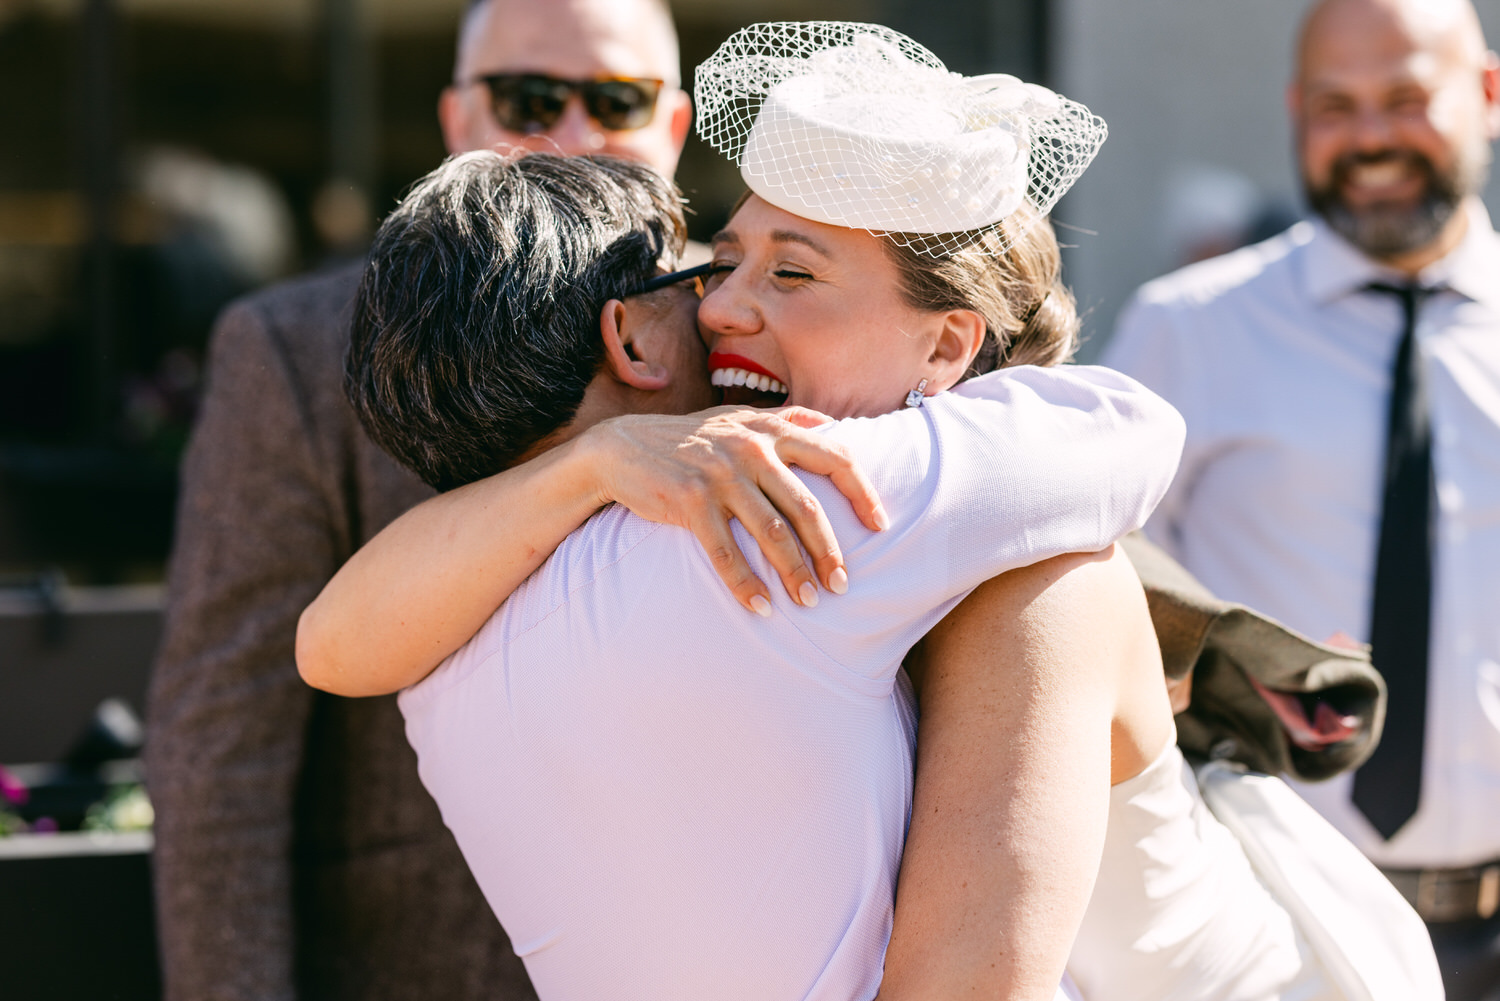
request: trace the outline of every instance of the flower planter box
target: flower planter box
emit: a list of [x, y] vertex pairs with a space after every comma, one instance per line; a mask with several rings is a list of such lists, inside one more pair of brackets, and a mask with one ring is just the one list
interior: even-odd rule
[[103, 700], [118, 698], [139, 712], [160, 627], [160, 587], [0, 589], [0, 762], [7, 765], [6, 788], [0, 802], [9, 820], [0, 829], [51, 827], [55, 833], [18, 833], [0, 839], [0, 999], [158, 1001], [161, 993], [151, 884], [150, 831], [79, 831], [93, 807], [109, 794], [140, 782], [140, 764], [133, 760], [103, 760], [131, 747], [100, 745], [99, 720]]
[[141, 717], [151, 662], [160, 634], [163, 591], [158, 585], [101, 588], [64, 588], [48, 593], [20, 588], [0, 588], [0, 763], [62, 761], [87, 728], [101, 701], [115, 696], [122, 699]]
[[100, 999], [104, 1001], [159, 1001], [160, 987], [150, 876], [150, 832], [19, 834], [0, 839], [0, 969], [5, 970], [3, 996], [19, 999]]

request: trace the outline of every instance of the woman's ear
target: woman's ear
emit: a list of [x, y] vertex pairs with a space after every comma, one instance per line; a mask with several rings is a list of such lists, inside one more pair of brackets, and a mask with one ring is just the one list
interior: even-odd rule
[[987, 327], [982, 316], [973, 310], [959, 309], [946, 311], [941, 317], [941, 323], [928, 364], [929, 392], [939, 392], [950, 388], [959, 382], [973, 361], [983, 343]]
[[635, 341], [639, 326], [626, 303], [616, 298], [605, 303], [600, 316], [600, 334], [604, 349], [604, 367], [617, 382], [639, 390], [651, 392], [665, 389], [671, 382], [670, 374], [665, 366], [638, 357]]

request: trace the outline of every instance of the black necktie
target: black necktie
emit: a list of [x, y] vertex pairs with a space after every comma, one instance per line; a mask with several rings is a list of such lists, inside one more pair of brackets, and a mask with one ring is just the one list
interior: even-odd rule
[[1415, 334], [1418, 307], [1434, 291], [1416, 286], [1370, 285], [1369, 290], [1398, 297], [1404, 309], [1404, 332], [1394, 360], [1390, 400], [1381, 515], [1370, 632], [1373, 664], [1385, 678], [1390, 695], [1383, 735], [1375, 752], [1354, 776], [1353, 802], [1387, 840], [1415, 813], [1419, 802], [1426, 713], [1432, 567], [1437, 509], [1431, 452], [1432, 436], [1425, 380]]

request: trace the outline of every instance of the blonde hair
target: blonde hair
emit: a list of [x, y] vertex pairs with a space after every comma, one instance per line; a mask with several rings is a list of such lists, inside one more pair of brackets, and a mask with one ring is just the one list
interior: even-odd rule
[[[1068, 361], [1077, 349], [1080, 322], [1072, 294], [1061, 280], [1061, 257], [1054, 232], [1046, 218], [1023, 218], [1018, 211], [1002, 228], [1019, 233], [1014, 236], [989, 230], [971, 233], [957, 252], [936, 252], [924, 246], [920, 236], [905, 234], [898, 240], [882, 240], [900, 275], [903, 296], [911, 307], [926, 311], [969, 309], [979, 314], [986, 323], [986, 337], [966, 377], [1008, 366], [1027, 364], [1049, 366]], [[939, 238], [946, 243], [954, 236], [946, 233]]]

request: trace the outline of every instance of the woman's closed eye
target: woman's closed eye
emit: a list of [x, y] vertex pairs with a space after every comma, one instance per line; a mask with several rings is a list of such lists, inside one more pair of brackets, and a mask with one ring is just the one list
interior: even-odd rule
[[713, 261], [710, 265], [709, 269], [701, 278], [705, 291], [709, 291], [721, 284], [727, 274], [735, 270], [738, 265], [734, 262], [724, 261]]
[[[726, 276], [740, 267], [740, 262], [725, 260], [717, 260], [711, 263], [709, 271], [701, 278], [705, 292], [712, 291], [722, 284]], [[770, 276], [782, 282], [800, 282], [812, 280], [815, 276], [809, 271], [799, 266], [791, 265], [783, 265], [769, 270]]]

